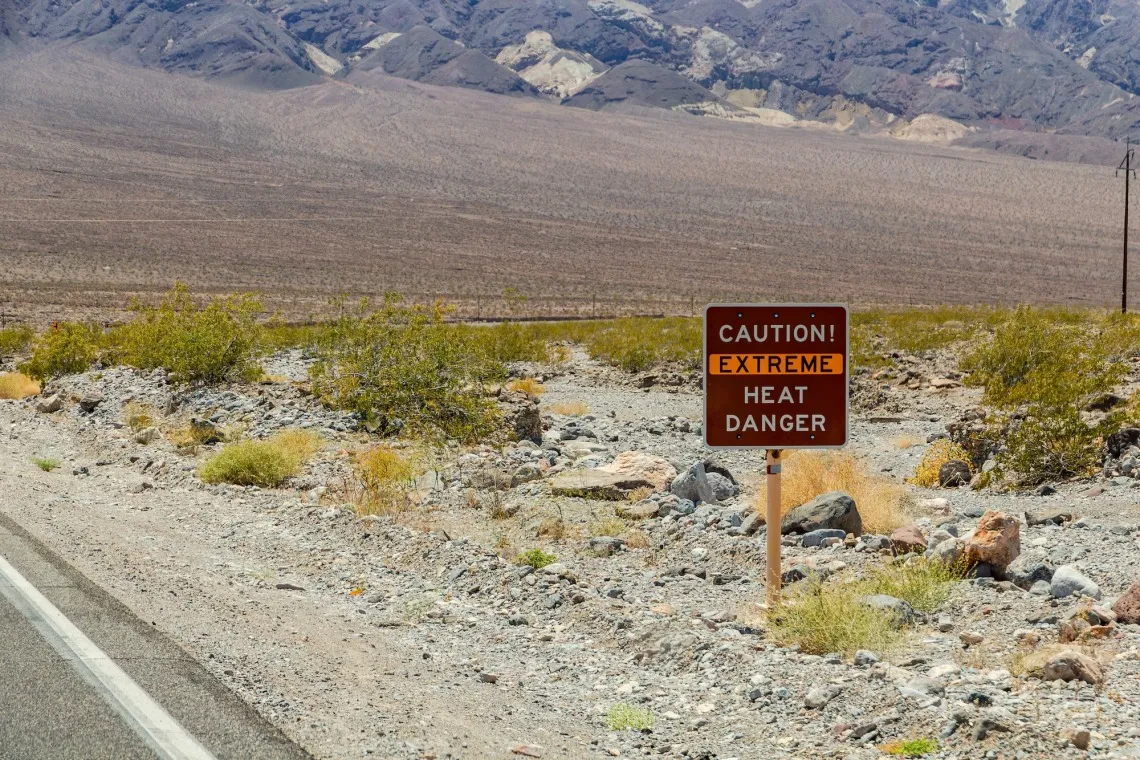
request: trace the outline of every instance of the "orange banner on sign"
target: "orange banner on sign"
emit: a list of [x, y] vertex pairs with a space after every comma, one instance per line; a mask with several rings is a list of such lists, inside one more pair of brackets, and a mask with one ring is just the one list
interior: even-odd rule
[[844, 354], [714, 354], [709, 356], [709, 372], [713, 375], [838, 375], [844, 373]]

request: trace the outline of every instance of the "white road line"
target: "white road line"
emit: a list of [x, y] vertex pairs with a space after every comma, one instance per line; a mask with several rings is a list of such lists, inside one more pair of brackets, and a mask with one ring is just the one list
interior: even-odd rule
[[217, 760], [162, 707], [135, 683], [113, 660], [88, 638], [5, 559], [0, 556], [0, 591], [37, 629], [59, 654], [72, 663], [132, 728], [165, 760]]

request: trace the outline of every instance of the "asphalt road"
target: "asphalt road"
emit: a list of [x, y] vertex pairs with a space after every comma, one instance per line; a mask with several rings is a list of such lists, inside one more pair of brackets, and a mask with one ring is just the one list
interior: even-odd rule
[[133, 715], [125, 708], [114, 683], [101, 680], [99, 662], [106, 658], [76, 655], [23, 595], [21, 583], [13, 583], [0, 571], [0, 760], [124, 760], [213, 756], [219, 760], [303, 760], [311, 757], [287, 739], [172, 642], [34, 540], [10, 520], [0, 514], [0, 556], [56, 608], [119, 669], [154, 702], [183, 729], [183, 742], [197, 748], [199, 755], [173, 753]]

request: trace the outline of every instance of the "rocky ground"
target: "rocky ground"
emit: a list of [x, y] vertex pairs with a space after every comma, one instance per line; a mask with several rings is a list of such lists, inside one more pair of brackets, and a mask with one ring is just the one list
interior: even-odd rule
[[[518, 368], [545, 376], [541, 440], [448, 453], [416, 485], [417, 508], [397, 515], [358, 517], [342, 501], [348, 451], [367, 441], [351, 417], [321, 409], [303, 390], [304, 362], [298, 354], [280, 354], [266, 367], [271, 383], [184, 393], [161, 375], [113, 368], [58, 380], [37, 399], [0, 402], [0, 509], [175, 640], [316, 757], [437, 758], [651, 756], [699, 758], [879, 757], [891, 739], [938, 738], [939, 758], [1140, 757], [1140, 631], [1125, 593], [1140, 576], [1140, 513], [1133, 478], [1113, 474], [1027, 494], [914, 487], [916, 536], [935, 553], [983, 551], [999, 577], [963, 579], [940, 611], [914, 619], [902, 647], [854, 657], [807, 655], [771, 640], [763, 616], [764, 529], [749, 513], [762, 462], [761, 452], [708, 453], [701, 441], [702, 398], [693, 378], [675, 371], [632, 377], [575, 354], [565, 368]], [[903, 360], [901, 374], [859, 379], [850, 448], [872, 470], [901, 482], [913, 473], [927, 442], [979, 401], [975, 390], [959, 387], [944, 361]], [[289, 426], [318, 430], [327, 444], [302, 476], [281, 490], [202, 485], [194, 468], [218, 443], [180, 452], [161, 432], [166, 424], [191, 418], [258, 437]], [[849, 540], [833, 533], [784, 536], [784, 568], [789, 581], [808, 571], [853, 574], [898, 560], [886, 535]], [[656, 720], [650, 731], [611, 730], [606, 717], [619, 702], [650, 709]], [[141, 405], [156, 411], [153, 432], [127, 427], [125, 416]], [[535, 547], [555, 555], [555, 562], [537, 570], [512, 558]], [[35, 466], [35, 456], [62, 462], [50, 473]], [[643, 497], [636, 501], [600, 498], [633, 489]], [[581, 416], [553, 414], [578, 402], [588, 408]], [[1035, 655], [1048, 660], [1043, 671], [1027, 663]]]

